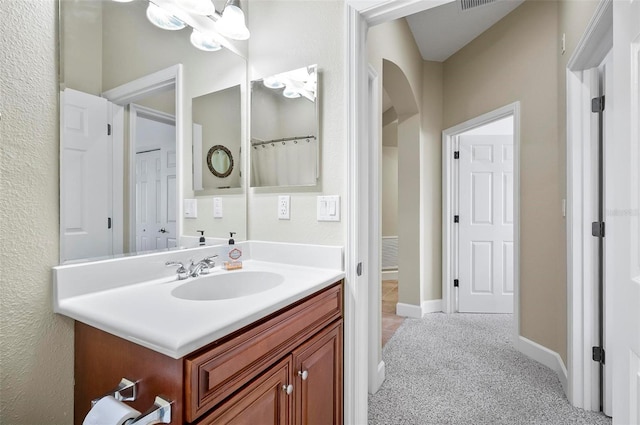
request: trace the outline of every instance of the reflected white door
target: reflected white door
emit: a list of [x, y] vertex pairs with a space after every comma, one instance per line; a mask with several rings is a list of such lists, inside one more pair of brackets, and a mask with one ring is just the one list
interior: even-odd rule
[[136, 252], [154, 250], [161, 247], [162, 230], [161, 223], [161, 154], [159, 149], [154, 151], [142, 152], [136, 154]]
[[640, 1], [622, 0], [613, 2], [613, 36], [614, 96], [613, 100], [614, 128], [614, 140], [607, 140], [607, 161], [617, 165], [607, 170], [607, 178], [612, 184], [607, 186], [615, 188], [614, 193], [608, 193], [605, 238], [612, 236], [616, 242], [612, 252], [606, 251], [614, 259], [611, 286], [613, 294], [613, 315], [614, 325], [613, 356], [607, 356], [605, 360], [613, 365], [613, 424], [640, 424], [640, 171]]
[[109, 137], [107, 133], [108, 100], [71, 89], [65, 89], [61, 96], [62, 109], [61, 118], [62, 146], [60, 171], [61, 187], [60, 199], [61, 205], [61, 261], [103, 256], [111, 254], [111, 232], [109, 221], [111, 204], [110, 191], [110, 183], [111, 173]]
[[175, 204], [176, 188], [175, 171], [176, 167], [175, 160], [175, 151], [169, 151], [165, 149], [136, 153], [136, 248], [137, 252], [176, 247], [177, 243], [176, 232], [176, 215]]
[[460, 135], [459, 140], [459, 199], [458, 254], [459, 312], [498, 313], [513, 313], [514, 276], [513, 271], [514, 259], [513, 216], [513, 137], [501, 135], [486, 136], [474, 135]]

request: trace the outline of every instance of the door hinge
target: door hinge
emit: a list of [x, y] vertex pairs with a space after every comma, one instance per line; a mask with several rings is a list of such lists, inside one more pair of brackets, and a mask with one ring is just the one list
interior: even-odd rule
[[600, 113], [604, 111], [605, 109], [605, 95], [598, 97], [592, 99], [592, 103], [591, 104], [593, 113]]
[[592, 346], [592, 360], [600, 363], [605, 364], [605, 350], [601, 347], [594, 346], [593, 348]]
[[459, 159], [460, 155], [460, 152], [458, 151], [454, 151], [454, 159]]
[[459, 215], [454, 215], [454, 223], [459, 223]]
[[602, 238], [606, 237], [605, 236], [605, 222], [592, 222], [592, 236]]
[[459, 288], [459, 279], [454, 279], [454, 284], [453, 286], [457, 288], [458, 286]]
[[107, 223], [108, 227], [106, 228], [111, 229], [112, 227], [112, 221], [111, 217], [108, 217]]
[[362, 262], [360, 262], [357, 264], [356, 271], [358, 277], [362, 275], [362, 270], [363, 266]]
[[107, 135], [110, 136], [112, 132], [112, 129], [111, 124], [107, 124]]

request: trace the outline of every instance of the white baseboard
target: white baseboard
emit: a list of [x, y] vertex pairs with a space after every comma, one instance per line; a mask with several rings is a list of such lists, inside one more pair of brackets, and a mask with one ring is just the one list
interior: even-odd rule
[[422, 311], [423, 315], [426, 314], [438, 312], [442, 312], [443, 311], [442, 306], [442, 299], [439, 299], [435, 300], [431, 300], [423, 301], [422, 304]]
[[425, 315], [431, 313], [438, 312], [442, 312], [442, 299], [432, 300], [422, 301], [420, 306], [410, 304], [398, 303], [396, 305], [396, 314], [399, 316], [414, 318], [421, 318]]
[[374, 394], [379, 390], [385, 379], [386, 374], [385, 370], [385, 365], [384, 361], [380, 361], [379, 365], [378, 363], [377, 373], [375, 378], [376, 382], [374, 383], [370, 383], [369, 388], [369, 392], [370, 394]]
[[396, 270], [386, 270], [388, 271], [383, 270], [382, 273], [382, 280], [398, 280], [398, 271]]
[[519, 336], [519, 339], [517, 349], [530, 358], [546, 366], [555, 371], [562, 385], [564, 391], [567, 396], [569, 396], [568, 389], [568, 373], [566, 367], [559, 354], [541, 345], [522, 336]]
[[410, 304], [398, 303], [396, 305], [396, 315], [400, 316], [412, 318], [418, 318], [416, 319], [422, 318], [422, 310], [420, 306]]

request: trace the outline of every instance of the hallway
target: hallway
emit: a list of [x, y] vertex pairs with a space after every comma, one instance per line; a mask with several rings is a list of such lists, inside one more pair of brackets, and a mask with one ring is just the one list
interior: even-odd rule
[[596, 412], [588, 412], [571, 406], [565, 396], [561, 385], [555, 372], [523, 355], [513, 348], [511, 341], [512, 315], [448, 314], [434, 313], [419, 319], [406, 319], [382, 351], [386, 367], [386, 379], [379, 391], [369, 397], [369, 425], [413, 424], [417, 425], [518, 424], [569, 424], [610, 425], [612, 420]]

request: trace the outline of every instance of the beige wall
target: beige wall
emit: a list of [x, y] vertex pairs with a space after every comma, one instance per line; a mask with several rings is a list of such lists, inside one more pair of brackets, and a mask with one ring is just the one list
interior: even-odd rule
[[[347, 145], [345, 135], [346, 113], [344, 105], [344, 34], [342, 24], [344, 20], [344, 4], [340, 1], [311, 1], [266, 1], [249, 2], [249, 27], [253, 33], [249, 42], [250, 70], [250, 80], [257, 79], [309, 65], [318, 64], [319, 75], [320, 159], [320, 180], [317, 187], [307, 188], [254, 188], [249, 190], [248, 205], [248, 227], [250, 239], [292, 242], [344, 245], [346, 235], [345, 214], [347, 177], [346, 168]], [[317, 222], [317, 195], [341, 195], [341, 222]], [[291, 220], [277, 220], [277, 198], [279, 194], [290, 194]]]
[[[392, 100], [399, 117], [398, 138], [399, 154], [398, 222], [399, 248], [399, 302], [418, 306], [423, 301], [441, 298], [441, 142], [443, 94], [442, 64], [422, 60], [407, 23], [404, 18], [373, 27], [369, 30], [367, 46], [369, 63], [375, 68]], [[417, 110], [421, 112], [417, 122], [409, 122], [406, 118]], [[402, 78], [406, 78], [410, 91], [400, 85]], [[414, 100], [415, 106], [406, 100], [410, 98]], [[397, 76], [399, 69], [403, 76]], [[422, 224], [423, 234], [419, 233]], [[420, 139], [414, 139], [414, 134]]]
[[443, 64], [438, 62], [424, 61], [423, 66], [422, 121], [423, 140], [422, 151], [422, 176], [423, 184], [421, 190], [422, 200], [422, 215], [424, 235], [423, 253], [421, 259], [423, 263], [424, 273], [422, 300], [437, 300], [442, 298], [442, 197], [441, 168], [444, 90], [443, 81]]
[[48, 424], [61, 425], [73, 423], [73, 322], [52, 312], [51, 267], [59, 263], [58, 144], [57, 21], [57, 3], [49, 0], [0, 1], [2, 58], [0, 109], [2, 113], [0, 159], [0, 224], [2, 239], [0, 246], [0, 423], [18, 425]]
[[520, 315], [521, 335], [557, 352], [566, 360], [566, 333], [565, 228], [561, 212], [561, 201], [563, 193], [558, 134], [558, 55], [559, 51], [558, 22], [558, 2], [526, 1], [505, 18], [446, 61], [444, 65], [444, 126], [447, 128], [515, 101], [521, 101], [520, 230]]
[[[382, 149], [382, 207], [381, 211], [382, 231], [382, 236], [397, 236], [398, 216], [398, 147], [383, 146]], [[397, 138], [397, 125], [392, 124], [385, 127], [385, 130], [392, 128]]]

